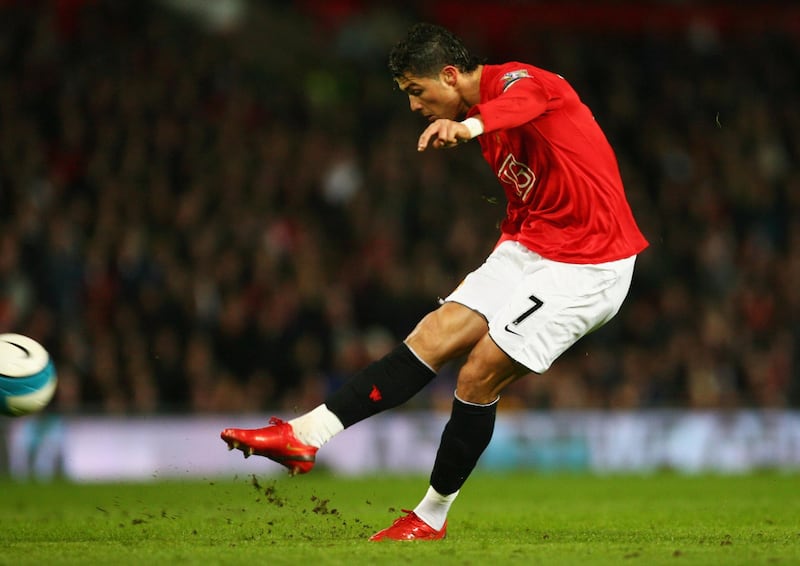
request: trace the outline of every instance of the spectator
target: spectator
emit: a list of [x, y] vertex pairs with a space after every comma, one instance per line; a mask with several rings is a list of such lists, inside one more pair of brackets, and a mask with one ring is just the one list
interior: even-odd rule
[[[494, 180], [474, 181], [485, 172], [468, 148], [441, 159], [418, 155], [412, 143], [418, 131], [386, 86], [384, 62], [395, 19], [371, 12], [325, 19], [320, 35], [300, 33], [314, 24], [288, 3], [250, 3], [248, 22], [224, 35], [208, 34], [150, 3], [87, 2], [70, 26], [58, 26], [48, 2], [13, 2], [0, 8], [0, 329], [21, 332], [42, 340], [57, 359], [63, 383], [53, 410], [120, 412], [254, 410], [302, 405], [309, 407], [375, 347], [375, 322], [395, 341], [485, 255], [502, 213], [493, 196]], [[636, 216], [653, 247], [640, 257], [628, 304], [601, 336], [589, 336], [567, 355], [562, 376], [509, 390], [506, 407], [797, 407], [800, 403], [800, 324], [800, 228], [800, 169], [800, 115], [796, 104], [800, 43], [795, 35], [777, 34], [714, 37], [607, 36], [601, 41], [573, 35], [538, 45], [534, 61], [570, 77], [586, 94], [615, 147]], [[436, 210], [453, 205], [463, 222], [440, 224]], [[429, 404], [436, 407], [441, 391], [432, 387]], [[486, 195], [463, 188], [485, 185]]]

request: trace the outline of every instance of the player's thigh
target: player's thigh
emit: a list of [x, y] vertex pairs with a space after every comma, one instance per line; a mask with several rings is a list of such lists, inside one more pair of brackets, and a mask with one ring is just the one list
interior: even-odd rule
[[444, 303], [439, 308], [425, 316], [408, 336], [405, 342], [416, 354], [420, 358], [433, 369], [438, 371], [444, 363], [469, 352], [480, 339], [487, 334], [488, 326], [486, 321], [480, 314], [469, 308], [458, 303]]
[[522, 276], [526, 249], [516, 242], [505, 242], [496, 248], [479, 268], [467, 275], [458, 287], [446, 298], [438, 309], [424, 317], [407, 338], [405, 343], [433, 369], [438, 370], [443, 363], [469, 352], [488, 331], [488, 322], [502, 305]]

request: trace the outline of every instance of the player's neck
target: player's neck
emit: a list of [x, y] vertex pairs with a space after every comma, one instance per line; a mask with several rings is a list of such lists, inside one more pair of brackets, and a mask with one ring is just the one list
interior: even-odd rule
[[483, 69], [483, 65], [480, 65], [473, 71], [469, 73], [463, 73], [461, 76], [462, 81], [461, 88], [461, 94], [462, 98], [468, 107], [470, 108], [480, 102], [480, 83]]

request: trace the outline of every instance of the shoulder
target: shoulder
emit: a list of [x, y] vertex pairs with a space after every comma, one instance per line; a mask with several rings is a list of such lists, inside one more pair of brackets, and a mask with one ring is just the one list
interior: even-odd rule
[[551, 72], [536, 66], [526, 63], [514, 61], [504, 63], [495, 65], [485, 65], [483, 73], [483, 83], [488, 88], [498, 93], [506, 90], [512, 85], [518, 82], [531, 79], [537, 82], [544, 80], [546, 81], [553, 77], [558, 76]]

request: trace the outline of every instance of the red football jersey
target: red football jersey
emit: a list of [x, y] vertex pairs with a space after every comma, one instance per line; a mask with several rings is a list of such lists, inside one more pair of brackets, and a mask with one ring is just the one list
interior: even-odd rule
[[589, 109], [563, 77], [524, 63], [511, 62], [500, 65], [485, 65], [481, 76], [480, 103], [470, 109], [469, 116], [480, 114], [484, 124], [484, 134], [478, 137], [484, 157], [493, 169], [504, 189], [508, 201], [506, 218], [502, 221], [500, 242], [514, 239], [547, 259], [571, 263], [600, 263], [629, 257], [641, 251], [649, 245], [637, 226], [626, 198], [615, 154]]

